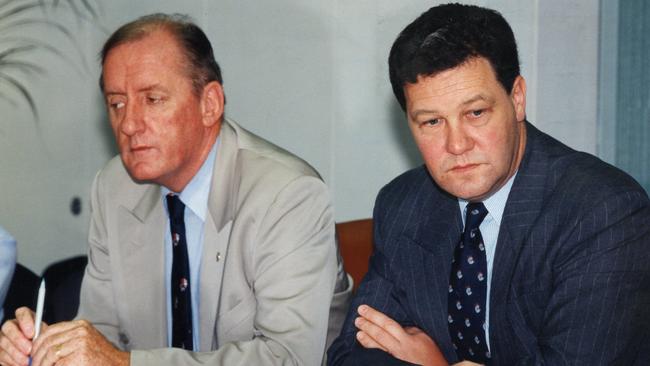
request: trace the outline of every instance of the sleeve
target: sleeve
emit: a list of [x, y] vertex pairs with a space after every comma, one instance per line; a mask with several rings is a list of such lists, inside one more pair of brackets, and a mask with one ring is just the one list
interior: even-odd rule
[[253, 257], [254, 278], [253, 288], [257, 305], [254, 323], [255, 337], [251, 340], [223, 344], [214, 352], [196, 353], [173, 349], [134, 351], [130, 354], [132, 365], [308, 365], [320, 365], [323, 359], [328, 323], [328, 314], [333, 293], [337, 269], [334, 232], [334, 220], [328, 192], [323, 182], [313, 177], [301, 177], [292, 181], [279, 192], [261, 220]]
[[4, 319], [4, 312], [2, 306], [7, 295], [8, 290], [10, 286], [16, 263], [16, 241], [10, 234], [1, 227], [0, 228], [0, 320]]
[[401, 295], [395, 285], [399, 273], [390, 266], [391, 258], [397, 249], [393, 243], [382, 235], [382, 227], [384, 223], [382, 204], [385, 200], [383, 190], [378, 196], [373, 216], [374, 220], [373, 237], [374, 249], [370, 259], [368, 272], [361, 283], [351, 303], [340, 335], [334, 342], [328, 351], [328, 365], [333, 366], [348, 365], [409, 365], [403, 361], [397, 359], [382, 351], [367, 349], [361, 346], [356, 340], [357, 329], [353, 321], [358, 317], [357, 309], [361, 304], [366, 304], [376, 309], [404, 326], [413, 325], [412, 321], [400, 302]]
[[111, 342], [115, 345], [119, 345], [119, 325], [112, 285], [110, 264], [104, 208], [105, 206], [102, 185], [101, 170], [95, 177], [91, 191], [91, 215], [89, 233], [88, 263], [83, 278], [80, 293], [80, 301], [77, 319], [87, 319]]
[[532, 350], [531, 356], [518, 362], [519, 365], [632, 365], [638, 359], [649, 356], [648, 335], [650, 328], [650, 209], [646, 193], [639, 191], [629, 191], [615, 194], [587, 208], [567, 235], [560, 252], [552, 262], [554, 277], [549, 301], [545, 311], [543, 326], [537, 338], [537, 348]]

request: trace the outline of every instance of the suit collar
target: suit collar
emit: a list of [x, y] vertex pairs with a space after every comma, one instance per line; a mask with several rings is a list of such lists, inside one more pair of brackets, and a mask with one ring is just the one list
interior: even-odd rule
[[[178, 195], [180, 199], [200, 220], [205, 223], [208, 204], [208, 198], [212, 182], [217, 150], [220, 140], [219, 135], [213, 144], [207, 157], [204, 161], [199, 170], [185, 187]], [[161, 194], [164, 202], [164, 197], [173, 192], [163, 186], [161, 189]], [[168, 209], [165, 203], [165, 208]]]
[[240, 171], [237, 168], [237, 155], [239, 151], [238, 137], [233, 122], [224, 118], [220, 132], [220, 138], [208, 202], [208, 208], [217, 230], [220, 231], [234, 218], [234, 209], [238, 191], [238, 183]]
[[161, 201], [160, 199], [161, 191], [160, 186], [152, 184], [146, 184], [142, 186], [144, 191], [140, 198], [133, 207], [124, 207], [128, 210], [142, 223], [146, 222], [156, 207]]
[[[214, 163], [213, 178], [210, 184], [210, 192], [208, 200], [208, 208], [218, 230], [222, 229], [234, 216], [234, 202], [237, 195], [237, 183], [239, 175], [236, 162], [239, 149], [236, 130], [231, 121], [224, 119], [221, 127], [217, 149], [217, 155]], [[143, 193], [132, 208], [127, 203], [126, 207], [142, 223], [146, 221], [161, 200], [161, 187], [154, 184], [142, 184]]]

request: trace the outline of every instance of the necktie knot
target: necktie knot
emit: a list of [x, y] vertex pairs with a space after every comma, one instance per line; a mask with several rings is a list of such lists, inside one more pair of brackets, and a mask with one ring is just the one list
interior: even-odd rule
[[169, 214], [171, 221], [178, 222], [184, 220], [184, 213], [185, 205], [180, 199], [178, 195], [169, 193], [166, 197]]
[[470, 202], [466, 207], [466, 213], [465, 232], [468, 232], [477, 228], [478, 228], [486, 216], [488, 212], [486, 208], [482, 202]]

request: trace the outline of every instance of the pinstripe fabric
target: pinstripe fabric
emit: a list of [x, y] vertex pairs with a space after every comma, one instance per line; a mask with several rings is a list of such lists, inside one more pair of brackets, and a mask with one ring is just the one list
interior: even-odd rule
[[[648, 360], [650, 321], [650, 204], [644, 190], [626, 174], [587, 154], [576, 152], [527, 124], [527, 147], [504, 211], [495, 255], [490, 298], [490, 341], [493, 365], [629, 365], [641, 358]], [[425, 331], [438, 345], [450, 364], [457, 361], [447, 330], [446, 317], [448, 276], [453, 248], [460, 235], [462, 223], [456, 199], [440, 190], [431, 179], [425, 168], [421, 167], [405, 173], [384, 187], [378, 196], [375, 208], [375, 250], [370, 261], [370, 269], [354, 298], [341, 335], [329, 349], [329, 365], [366, 365], [366, 351], [354, 340], [356, 308], [365, 303], [378, 309], [404, 325], [414, 325]], [[379, 362], [374, 352], [374, 364], [401, 364], [384, 353]]]

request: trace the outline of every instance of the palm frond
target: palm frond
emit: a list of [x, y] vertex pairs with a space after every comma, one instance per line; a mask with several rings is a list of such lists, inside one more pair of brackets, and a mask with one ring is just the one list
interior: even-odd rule
[[50, 27], [56, 30], [68, 40], [73, 47], [78, 56], [83, 63], [83, 68], [87, 71], [88, 69], [83, 52], [77, 43], [72, 33], [64, 26], [54, 21], [47, 19], [21, 19], [9, 23], [9, 24], [0, 25], [0, 34], [7, 34], [5, 33], [17, 29], [15, 28], [28, 27], [38, 25]]
[[33, 98], [25, 86], [24, 87], [21, 83], [11, 76], [1, 71], [0, 72], [0, 79], [7, 82], [18, 91], [27, 102], [33, 115], [36, 122], [38, 122], [39, 118], [37, 108]]
[[19, 46], [10, 48], [1, 52], [0, 53], [0, 61], [6, 58], [13, 56], [17, 54], [22, 53], [29, 51], [30, 51], [36, 48], [36, 46], [32, 45], [25, 45], [23, 46]]
[[38, 1], [34, 1], [29, 3], [16, 6], [0, 14], [0, 20], [5, 20], [23, 14], [27, 13], [33, 9], [42, 7]]
[[[0, 44], [17, 44], [29, 46], [34, 47], [31, 49], [41, 49], [51, 53], [64, 60], [68, 64], [74, 65], [75, 61], [67, 54], [62, 52], [57, 48], [49, 44], [44, 42], [37, 39], [26, 37], [10, 37], [0, 37]], [[75, 70], [80, 76], [82, 71], [75, 67]]]
[[28, 74], [35, 73], [41, 74], [45, 72], [44, 68], [33, 63], [25, 61], [16, 61], [10, 60], [8, 61], [4, 60], [0, 60], [0, 68], [3, 70], [7, 68], [14, 68], [24, 72]]
[[10, 96], [0, 90], [0, 99], [5, 101], [6, 102], [7, 102], [14, 107], [18, 106], [18, 103]]
[[[76, 19], [85, 21], [92, 25], [101, 27], [96, 21], [99, 15], [94, 0], [0, 0], [0, 84], [7, 85], [18, 93], [8, 93], [6, 88], [0, 89], [0, 99], [15, 105], [14, 96], [19, 96], [27, 102], [36, 122], [39, 118], [35, 101], [28, 88], [14, 75], [19, 72], [26, 75], [46, 73], [45, 68], [34, 62], [24, 60], [28, 54], [37, 50], [43, 50], [63, 59], [68, 64], [74, 65], [73, 56], [76, 54], [81, 62], [82, 69], [88, 72], [89, 69], [86, 58], [74, 35], [64, 22], [51, 19], [52, 13], [47, 9], [59, 9], [73, 14]], [[65, 41], [73, 47], [72, 55], [61, 48], [47, 42], [19, 34], [22, 28], [40, 29], [39, 27], [62, 36]], [[77, 67], [73, 67], [78, 72], [82, 71]]]
[[[93, 19], [97, 19], [98, 18], [98, 14], [94, 7], [92, 6], [88, 0], [81, 0], [81, 2], [83, 6], [90, 15], [91, 13], [91, 15]], [[73, 1], [75, 0], [71, 0], [69, 1]]]

